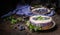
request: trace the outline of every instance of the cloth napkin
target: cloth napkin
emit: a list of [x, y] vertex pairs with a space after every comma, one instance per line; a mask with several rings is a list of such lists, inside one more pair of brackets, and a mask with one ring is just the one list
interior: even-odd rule
[[[2, 18], [9, 16], [13, 14], [21, 15], [30, 16], [37, 15], [37, 14], [33, 14], [30, 10], [30, 7], [32, 6], [28, 5], [17, 5], [16, 9], [12, 11], [10, 11], [10, 12], [6, 14], [1, 17]], [[56, 13], [55, 12], [54, 10], [50, 10], [52, 11], [48, 14], [44, 14], [47, 16], [52, 16]], [[41, 14], [39, 14], [39, 15], [43, 15]]]

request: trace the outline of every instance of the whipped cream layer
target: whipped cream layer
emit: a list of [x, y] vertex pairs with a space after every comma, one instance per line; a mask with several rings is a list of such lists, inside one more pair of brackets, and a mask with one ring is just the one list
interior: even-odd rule
[[[52, 21], [52, 18], [48, 16], [36, 15], [35, 16], [31, 16], [29, 20], [31, 23], [37, 24], [44, 23], [48, 23]], [[36, 18], [40, 16], [50, 18], [47, 20], [35, 20], [32, 18]]]

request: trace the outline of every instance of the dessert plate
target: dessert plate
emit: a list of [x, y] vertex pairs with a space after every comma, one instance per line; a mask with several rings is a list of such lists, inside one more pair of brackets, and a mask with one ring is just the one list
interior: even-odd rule
[[[53, 20], [52, 22], [53, 24], [50, 28], [46, 29], [40, 29], [43, 30], [48, 30], [54, 28], [56, 24]], [[26, 23], [30, 23], [29, 21]], [[29, 24], [26, 26], [28, 27], [29, 25]]]
[[53, 24], [49, 29], [51, 29], [55, 27], [56, 23], [53, 21], [52, 20]]

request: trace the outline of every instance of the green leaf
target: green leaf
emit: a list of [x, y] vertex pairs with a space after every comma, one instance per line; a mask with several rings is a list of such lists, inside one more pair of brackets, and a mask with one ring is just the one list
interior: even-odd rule
[[39, 28], [39, 30], [42, 30], [42, 28]]
[[30, 29], [31, 32], [33, 29]]
[[37, 31], [37, 28], [34, 28], [35, 31]]
[[15, 23], [11, 21], [11, 24]]
[[10, 28], [13, 28], [13, 25], [10, 25]]
[[28, 27], [30, 25], [29, 21], [27, 21], [26, 24]]
[[20, 17], [16, 19], [19, 21], [22, 21], [22, 18]]
[[11, 22], [11, 24], [15, 24], [17, 21], [18, 20], [12, 19]]
[[33, 29], [33, 27], [34, 26], [30, 25], [30, 29]]
[[43, 17], [39, 16], [38, 18], [37, 16], [37, 20], [44, 20]]

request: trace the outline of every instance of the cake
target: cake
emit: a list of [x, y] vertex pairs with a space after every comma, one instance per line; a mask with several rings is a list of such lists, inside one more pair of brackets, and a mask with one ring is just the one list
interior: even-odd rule
[[53, 25], [52, 18], [48, 16], [36, 15], [35, 16], [31, 16], [29, 20], [30, 25], [34, 28], [38, 27], [39, 30], [47, 30], [48, 29]]
[[32, 12], [35, 14], [46, 14], [50, 12], [50, 9], [43, 7], [39, 8], [36, 8], [32, 9]]

